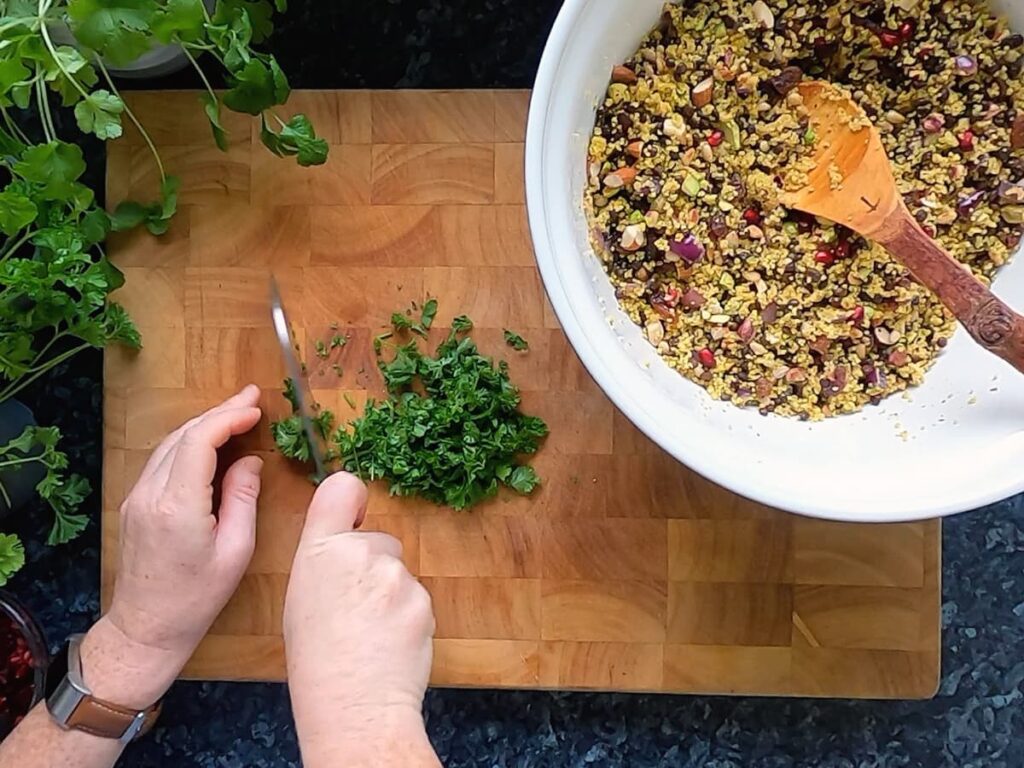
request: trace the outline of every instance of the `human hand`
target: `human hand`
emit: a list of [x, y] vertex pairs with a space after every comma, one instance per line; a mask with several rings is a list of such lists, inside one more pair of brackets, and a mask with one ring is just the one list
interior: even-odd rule
[[263, 460], [252, 455], [234, 462], [223, 478], [220, 508], [214, 516], [212, 486], [217, 466], [217, 450], [231, 438], [251, 430], [260, 419], [259, 389], [251, 384], [232, 398], [181, 426], [156, 448], [120, 510], [120, 563], [110, 612], [90, 630], [82, 647], [83, 673], [95, 696], [123, 706], [145, 708], [158, 700], [175, 679], [237, 587], [254, 551], [256, 508]]
[[[295, 556], [285, 603], [284, 631], [289, 683], [299, 738], [306, 764], [328, 763], [341, 738], [348, 764], [360, 764], [358, 754], [365, 754], [368, 764], [381, 765], [381, 739], [387, 735], [407, 754], [418, 745], [429, 750], [423, 727], [421, 709], [431, 667], [434, 623], [429, 594], [401, 563], [401, 543], [387, 534], [355, 532], [365, 515], [368, 494], [363, 483], [350, 474], [335, 474], [318, 488], [309, 508], [302, 537]], [[418, 764], [410, 755], [403, 764]], [[429, 763], [437, 764], [431, 750]]]

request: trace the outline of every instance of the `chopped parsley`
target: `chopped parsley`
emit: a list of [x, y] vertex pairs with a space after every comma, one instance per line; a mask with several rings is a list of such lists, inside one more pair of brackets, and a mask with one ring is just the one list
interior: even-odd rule
[[505, 343], [516, 351], [525, 351], [529, 349], [529, 344], [523, 337], [516, 333], [507, 329], [503, 332]]
[[[416, 339], [395, 345], [392, 352], [378, 362], [388, 394], [384, 400], [367, 402], [362, 416], [333, 432], [337, 450], [332, 456], [342, 468], [368, 480], [388, 480], [392, 495], [420, 497], [461, 511], [496, 495], [501, 485], [523, 495], [533, 492], [540, 482], [535, 470], [521, 460], [537, 451], [549, 430], [543, 419], [521, 413], [519, 391], [509, 379], [507, 364], [482, 355], [468, 333], [473, 324], [464, 314], [452, 320], [452, 330], [432, 355], [420, 349]], [[272, 425], [275, 439], [284, 454], [303, 461], [303, 435], [287, 420]], [[422, 329], [425, 335], [437, 315], [437, 303], [433, 298], [424, 304], [418, 323], [407, 314], [397, 313], [391, 319], [396, 331]], [[317, 427], [323, 433], [334, 419], [321, 414]], [[374, 339], [374, 347], [380, 358], [387, 333]], [[354, 408], [350, 396], [345, 401]]]

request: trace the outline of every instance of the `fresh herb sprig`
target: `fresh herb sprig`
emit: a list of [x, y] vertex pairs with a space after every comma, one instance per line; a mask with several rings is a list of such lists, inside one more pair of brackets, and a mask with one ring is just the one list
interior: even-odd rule
[[[67, 456], [57, 448], [61, 432], [55, 427], [29, 426], [17, 437], [0, 447], [0, 473], [18, 468], [23, 470], [30, 464], [37, 464], [45, 468], [45, 474], [36, 487], [37, 492], [49, 505], [54, 515], [54, 519], [47, 541], [48, 545], [57, 545], [65, 543], [76, 537], [87, 526], [88, 516], [73, 513], [90, 492], [90, 486], [84, 478], [76, 474], [67, 474], [68, 461]], [[6, 572], [3, 563], [4, 558], [0, 547], [0, 585], [14, 572]], [[9, 509], [12, 504], [7, 490], [0, 479], [0, 496]]]

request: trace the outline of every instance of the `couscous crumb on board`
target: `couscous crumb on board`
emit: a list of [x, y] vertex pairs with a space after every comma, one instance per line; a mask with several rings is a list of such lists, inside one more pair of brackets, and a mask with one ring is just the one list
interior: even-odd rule
[[848, 413], [918, 383], [955, 328], [952, 319], [938, 301], [883, 251], [844, 227], [785, 209], [778, 201], [779, 188], [806, 179], [808, 149], [819, 139], [809, 124], [796, 86], [805, 78], [829, 80], [847, 89], [879, 130], [909, 208], [924, 228], [985, 281], [1014, 253], [1024, 229], [1024, 40], [976, 0], [690, 0], [666, 6], [661, 22], [629, 60], [615, 68], [590, 141], [586, 205], [595, 244], [614, 285], [620, 305], [667, 362], [719, 399], [805, 420]]

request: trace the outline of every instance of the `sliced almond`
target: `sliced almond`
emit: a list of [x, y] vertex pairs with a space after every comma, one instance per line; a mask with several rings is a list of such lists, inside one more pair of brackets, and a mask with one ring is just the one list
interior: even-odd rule
[[664, 327], [660, 320], [654, 320], [646, 324], [645, 333], [649, 341], [654, 345], [658, 345], [664, 338]]
[[646, 242], [645, 229], [641, 224], [633, 224], [624, 228], [620, 241], [621, 248], [628, 252], [633, 252], [644, 246]]
[[714, 84], [715, 82], [713, 77], [709, 77], [695, 85], [691, 92], [691, 101], [693, 105], [699, 109], [711, 103], [714, 96]]
[[630, 68], [623, 65], [618, 65], [613, 68], [611, 78], [613, 83], [619, 83], [629, 85], [635, 84], [638, 78], [635, 72]]
[[606, 175], [604, 179], [604, 185], [609, 188], [616, 189], [632, 184], [635, 180], [636, 176], [636, 170], [631, 167], [623, 167]]
[[644, 146], [643, 141], [633, 141], [626, 146], [626, 154], [631, 157], [637, 159], [641, 157]]
[[766, 3], [762, 0], [755, 0], [751, 7], [751, 14], [755, 21], [766, 29], [772, 29], [775, 25], [775, 18], [773, 13]]

